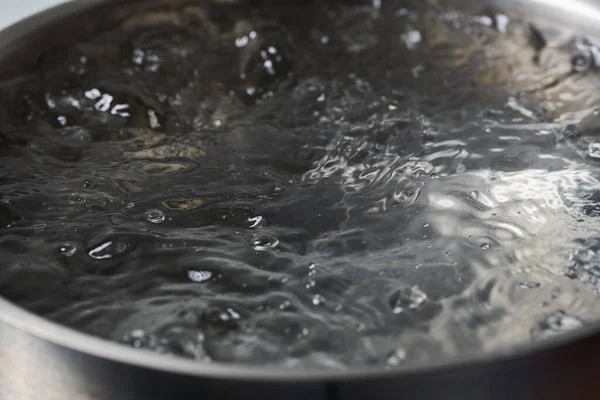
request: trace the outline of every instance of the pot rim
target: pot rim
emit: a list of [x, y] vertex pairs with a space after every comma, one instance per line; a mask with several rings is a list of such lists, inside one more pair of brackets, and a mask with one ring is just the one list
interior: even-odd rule
[[110, 361], [167, 373], [174, 373], [202, 378], [286, 383], [301, 382], [337, 382], [361, 380], [407, 378], [418, 375], [442, 374], [446, 372], [479, 368], [499, 367], [504, 363], [515, 362], [545, 353], [550, 353], [566, 346], [574, 346], [593, 337], [600, 337], [600, 322], [574, 331], [529, 344], [492, 352], [473, 354], [458, 358], [451, 357], [433, 361], [417, 362], [391, 369], [380, 367], [365, 367], [336, 370], [300, 368], [283, 368], [275, 366], [266, 367], [216, 362], [205, 362], [176, 357], [169, 357], [146, 350], [133, 348], [76, 331], [36, 315], [0, 297], [0, 321], [36, 337], [64, 348]]
[[[562, 347], [576, 344], [595, 337], [600, 338], [600, 322], [588, 325], [580, 329], [541, 341], [485, 353], [471, 354], [456, 358], [451, 357], [433, 361], [422, 361], [389, 369], [381, 367], [364, 367], [339, 370], [269, 367], [213, 362], [203, 362], [181, 358], [174, 358], [144, 350], [136, 349], [80, 332], [43, 318], [0, 297], [0, 321], [41, 339], [65, 348], [106, 360], [147, 369], [204, 378], [286, 383], [299, 382], [337, 382], [353, 380], [392, 379], [406, 378], [417, 375], [425, 375], [478, 368], [488, 368], [555, 351]], [[39, 39], [43, 31], [61, 21], [118, 0], [72, 0], [35, 14], [0, 31], [0, 60], [13, 57], [29, 43]], [[560, 0], [531, 0], [527, 7], [540, 7], [544, 4], [552, 4], [557, 7], [555, 11], [565, 8]], [[581, 10], [587, 12], [594, 6], [588, 1], [572, 0], [569, 5], [582, 4]], [[525, 0], [483, 0], [513, 5]], [[595, 18], [600, 22], [600, 3], [596, 8]], [[598, 23], [593, 29], [600, 28]]]

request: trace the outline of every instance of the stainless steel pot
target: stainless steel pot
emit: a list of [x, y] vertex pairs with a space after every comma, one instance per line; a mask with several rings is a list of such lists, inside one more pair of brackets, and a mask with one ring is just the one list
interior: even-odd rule
[[[600, 399], [600, 324], [566, 335], [505, 353], [489, 354], [433, 364], [425, 364], [397, 370], [357, 369], [341, 372], [331, 372], [242, 367], [215, 363], [207, 364], [181, 359], [175, 359], [129, 348], [78, 333], [38, 317], [0, 298], [0, 399], [17, 400], [38, 399], [42, 400], [199, 399], [300, 399], [361, 400], [366, 398], [416, 400], [442, 399], [453, 400], [510, 400]], [[97, 21], [111, 21], [112, 6], [120, 0], [80, 0], [70, 2], [39, 14], [0, 32], [0, 78], [33, 66], [44, 49], [93, 33], [98, 27]], [[466, 1], [495, 1], [505, 6], [524, 10], [548, 25], [560, 24], [576, 31], [600, 38], [600, 1], [566, 0], [461, 0]]]

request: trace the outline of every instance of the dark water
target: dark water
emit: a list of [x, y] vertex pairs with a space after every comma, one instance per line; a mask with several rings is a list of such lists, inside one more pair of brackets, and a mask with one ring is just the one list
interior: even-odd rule
[[515, 16], [491, 9], [456, 10], [430, 1], [384, 0], [380, 2], [308, 2], [301, 6], [249, 7], [245, 5], [190, 2], [153, 3], [92, 40], [46, 53], [33, 73], [0, 84], [0, 294], [36, 313], [74, 328], [140, 348], [206, 361], [340, 368], [355, 365], [397, 365], [509, 347], [573, 330], [600, 319], [600, 223], [600, 140], [600, 117], [593, 112], [600, 99], [600, 77], [596, 66], [598, 50], [584, 38], [557, 39]]

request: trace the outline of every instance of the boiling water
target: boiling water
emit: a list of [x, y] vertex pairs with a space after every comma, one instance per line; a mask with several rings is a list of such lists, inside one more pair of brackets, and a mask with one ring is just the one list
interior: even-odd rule
[[422, 361], [509, 348], [573, 330], [600, 319], [600, 224], [600, 140], [600, 117], [593, 111], [600, 99], [599, 51], [588, 40], [541, 29], [501, 10], [448, 8], [431, 1], [390, 0], [379, 2], [313, 2], [299, 6], [250, 6], [227, 2], [210, 4], [194, 2], [145, 3], [148, 8], [122, 9], [116, 26], [90, 40], [46, 53], [32, 73], [1, 83], [0, 294], [34, 312], [78, 330], [140, 348], [197, 360], [337, 368], [371, 365], [394, 367]]

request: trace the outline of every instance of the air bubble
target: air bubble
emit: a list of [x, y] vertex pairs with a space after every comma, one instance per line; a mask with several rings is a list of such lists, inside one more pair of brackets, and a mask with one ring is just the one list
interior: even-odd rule
[[396, 367], [403, 363], [406, 359], [406, 351], [402, 348], [398, 348], [391, 352], [387, 357], [387, 364], [391, 367]]
[[258, 251], [263, 251], [273, 249], [279, 244], [279, 240], [274, 235], [266, 233], [262, 233], [253, 235], [251, 242], [253, 248]]
[[412, 310], [417, 309], [423, 305], [427, 300], [427, 295], [416, 286], [405, 288], [401, 289], [393, 294], [391, 297], [390, 303], [392, 310], [395, 314], [399, 314], [407, 310]]
[[111, 259], [124, 254], [129, 248], [129, 244], [112, 240], [108, 240], [96, 246], [89, 250], [88, 255], [92, 258], [96, 260], [102, 260]]
[[560, 310], [548, 315], [531, 330], [532, 337], [536, 340], [542, 340], [576, 330], [582, 327], [583, 325], [582, 321], [575, 317], [567, 315], [564, 311]]
[[484, 243], [480, 245], [480, 248], [484, 250], [490, 249], [491, 247], [491, 245], [487, 243]]
[[535, 289], [540, 287], [541, 285], [540, 283], [536, 282], [521, 282], [519, 285], [520, 288], [527, 289]]
[[263, 217], [261, 216], [255, 216], [257, 217], [248, 218], [248, 222], [250, 222], [251, 223], [249, 227], [251, 228], [255, 228], [259, 227], [262, 223], [263, 221]]
[[324, 304], [325, 300], [323, 296], [318, 294], [317, 294], [313, 296], [312, 301], [313, 305], [318, 306]]
[[249, 42], [250, 40], [248, 36], [243, 36], [236, 38], [235, 43], [236, 47], [241, 48], [241, 47], [245, 47]]
[[161, 127], [160, 123], [159, 122], [158, 117], [153, 109], [149, 109], [147, 110], [148, 122], [151, 129], [157, 129]]
[[146, 212], [146, 219], [150, 222], [157, 224], [164, 222], [166, 216], [165, 215], [163, 211], [156, 209], [151, 209]]
[[189, 279], [195, 282], [201, 282], [209, 280], [212, 276], [212, 272], [208, 271], [202, 271], [190, 270], [189, 272], [188, 270], [188, 275]]
[[416, 30], [412, 30], [403, 34], [401, 37], [405, 44], [408, 49], [414, 49], [418, 47], [422, 40], [422, 36], [420, 32]]
[[279, 305], [279, 309], [281, 310], [285, 310], [289, 308], [291, 306], [291, 302], [288, 300], [285, 301]]
[[149, 345], [149, 343], [153, 341], [153, 338], [142, 329], [135, 329], [123, 336], [121, 340], [122, 342], [131, 346], [135, 348], [143, 348]]
[[507, 15], [501, 14], [497, 14], [495, 15], [494, 16], [494, 25], [499, 32], [502, 33], [506, 33], [510, 20]]
[[60, 256], [65, 258], [69, 258], [76, 254], [77, 248], [76, 244], [70, 243], [63, 243], [58, 246], [58, 251]]
[[572, 57], [572, 67], [574, 72], [578, 72], [579, 73], [584, 72], [590, 68], [592, 64], [592, 62], [591, 57], [587, 56], [583, 54], [578, 54]]
[[600, 142], [593, 142], [595, 143], [591, 143], [588, 148], [588, 153], [589, 157], [596, 159], [600, 159]]
[[93, 100], [97, 99], [102, 96], [102, 94], [99, 90], [94, 88], [85, 92], [85, 97], [87, 97], [89, 99]]

